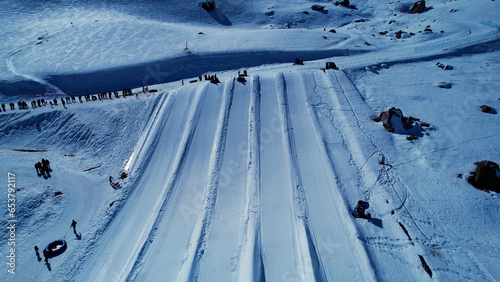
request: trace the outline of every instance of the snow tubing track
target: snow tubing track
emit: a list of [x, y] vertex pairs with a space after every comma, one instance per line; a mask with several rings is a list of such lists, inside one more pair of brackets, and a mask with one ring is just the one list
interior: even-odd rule
[[[326, 101], [337, 94], [332, 89], [331, 71], [310, 73], [291, 72], [255, 75], [242, 84], [232, 79], [219, 84], [187, 85], [170, 97], [152, 156], [128, 201], [103, 236], [94, 257], [105, 257], [107, 261], [92, 259], [86, 266], [94, 269], [86, 279], [96, 280], [163, 281], [336, 281], [346, 279], [346, 272], [352, 280], [373, 281], [376, 277], [370, 257], [362, 243], [342, 191], [353, 188], [350, 183], [337, 181], [343, 176], [360, 173], [348, 155], [335, 156], [326, 143], [330, 131], [356, 144], [355, 137], [341, 136], [345, 128], [338, 128], [333, 121], [335, 112]], [[124, 230], [120, 225], [131, 226]]]

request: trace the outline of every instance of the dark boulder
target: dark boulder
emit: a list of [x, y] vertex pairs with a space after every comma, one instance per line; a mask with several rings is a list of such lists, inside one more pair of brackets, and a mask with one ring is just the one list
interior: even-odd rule
[[349, 7], [350, 5], [350, 4], [349, 0], [345, 0], [341, 1], [338, 1], [333, 4], [337, 6], [340, 5], [345, 7]]
[[323, 11], [325, 8], [325, 6], [314, 4], [316, 5], [312, 5], [311, 8], [312, 10], [317, 11]]
[[208, 1], [201, 3], [201, 7], [208, 12], [209, 12], [215, 9], [215, 2], [213, 1]]
[[475, 171], [470, 172], [471, 175], [468, 178], [468, 182], [475, 187], [482, 190], [491, 190], [500, 191], [500, 169], [498, 164], [487, 160], [482, 160], [484, 161], [474, 163], [476, 167]]
[[492, 112], [493, 109], [490, 107], [486, 105], [481, 105], [480, 107], [482, 112], [487, 113]]
[[393, 107], [387, 111], [381, 113], [378, 117], [373, 120], [376, 122], [382, 122], [385, 129], [391, 133], [398, 132], [406, 131], [412, 128], [415, 121], [419, 121], [420, 120], [415, 118], [411, 117], [405, 117], [400, 109]]
[[424, 12], [426, 7], [425, 6], [425, 0], [423, 0], [415, 2], [409, 12], [409, 14], [423, 13]]

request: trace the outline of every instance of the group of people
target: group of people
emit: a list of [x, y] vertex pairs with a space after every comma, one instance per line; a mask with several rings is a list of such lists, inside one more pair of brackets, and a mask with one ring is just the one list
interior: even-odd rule
[[[74, 228], [73, 229], [74, 234], [81, 237], [81, 233], [80, 235], [76, 230], [76, 228], [77, 222], [74, 220], [72, 220], [72, 222], [70, 226], [70, 228]], [[49, 254], [47, 251], [47, 248], [43, 249], [43, 254], [45, 263], [48, 264]], [[41, 259], [38, 246], [35, 245], [34, 248], [35, 251], [39, 262]]]
[[42, 158], [42, 161], [35, 164], [35, 168], [39, 176], [43, 175], [47, 175], [49, 174], [51, 170], [50, 165], [50, 161]]
[[[210, 75], [198, 76], [198, 80], [196, 79], [189, 81], [189, 83], [194, 83], [199, 81], [203, 81], [204, 78], [206, 81], [210, 81], [210, 82], [215, 84], [220, 83], [220, 81], [216, 74], [212, 74], [214, 75]], [[184, 80], [181, 81], [182, 85], [184, 85]]]
[[[88, 94], [83, 96], [82, 95], [76, 96], [69, 96], [62, 98], [61, 97], [59, 101], [57, 98], [47, 101], [44, 98], [31, 101], [31, 108], [34, 109], [41, 107], [46, 106], [50, 103], [51, 108], [58, 105], [60, 101], [64, 108], [68, 104], [77, 103], [77, 97], [79, 102], [83, 104], [83, 99], [84, 97], [86, 102], [99, 100], [112, 99], [112, 97], [119, 98], [120, 96], [118, 91], [112, 92], [105, 92], [97, 94], [97, 96]], [[30, 109], [29, 105], [24, 101], [18, 101], [18, 109], [22, 110], [26, 110]], [[133, 94], [131, 89], [122, 89], [122, 96], [125, 97]], [[0, 112], [5, 112], [7, 111], [5, 103], [0, 106]], [[11, 111], [16, 109], [15, 103], [11, 102], [9, 105]], [[147, 86], [145, 91], [143, 87], [143, 92], [147, 92]]]

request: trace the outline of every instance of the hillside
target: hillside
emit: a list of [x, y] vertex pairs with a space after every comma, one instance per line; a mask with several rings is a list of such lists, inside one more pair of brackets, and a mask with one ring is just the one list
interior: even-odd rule
[[[421, 14], [408, 14], [411, 2], [373, 1], [351, 1], [352, 8], [326, 1], [216, 1], [216, 10], [207, 13], [196, 1], [137, 1], [62, 1], [1, 1], [0, 58], [0, 98], [7, 108], [0, 112], [0, 154], [5, 186], [15, 182], [16, 191], [2, 190], [3, 199], [15, 198], [15, 212], [4, 208], [1, 228], [8, 231], [0, 239], [4, 259], [15, 253], [15, 276], [6, 262], [0, 281], [399, 281], [448, 280], [497, 281], [500, 277], [498, 191], [480, 191], [466, 181], [476, 162], [486, 159], [500, 164], [498, 75], [500, 71], [498, 1], [442, 1], [426, 1], [427, 9]], [[412, 130], [391, 133], [372, 119], [392, 107], [400, 108], [405, 115], [419, 118]], [[61, 238], [68, 242], [65, 252], [46, 261], [33, 251]], [[350, 214], [360, 199], [369, 202], [372, 219], [355, 218]], [[38, 174], [33, 165], [43, 158], [50, 160], [51, 174]], [[335, 62], [340, 70], [324, 69], [326, 62]], [[216, 75], [220, 82], [212, 84], [203, 77]], [[493, 111], [482, 113], [480, 105], [489, 105]], [[28, 110], [19, 109], [18, 101], [26, 101]], [[36, 105], [42, 99], [59, 104]], [[121, 91], [130, 87], [132, 95], [124, 96]], [[70, 225], [73, 219], [78, 222], [74, 233]], [[324, 6], [324, 10], [314, 11], [312, 5]], [[296, 57], [305, 64], [293, 64]], [[6, 228], [15, 223], [15, 232]], [[248, 75], [236, 80], [245, 71]]]

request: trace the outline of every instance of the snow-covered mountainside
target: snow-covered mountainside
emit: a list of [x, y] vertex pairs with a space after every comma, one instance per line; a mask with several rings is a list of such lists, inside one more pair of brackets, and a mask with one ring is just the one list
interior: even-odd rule
[[[0, 1], [0, 164], [3, 204], [0, 239], [2, 265], [0, 281], [377, 281], [500, 281], [499, 187], [488, 190], [476, 189], [466, 180], [478, 161], [488, 160], [500, 164], [500, 94], [500, 42], [499, 1], [486, 0], [425, 1], [425, 11], [411, 15], [412, 1], [351, 0], [348, 6], [332, 1], [218, 0], [214, 10], [206, 12], [197, 0], [183, 1], [15, 1]], [[373, 119], [393, 107], [417, 119], [410, 130], [393, 122], [394, 134]], [[63, 239], [67, 249], [45, 260], [43, 251], [50, 242]], [[368, 202], [371, 218], [356, 218], [351, 215], [359, 200]], [[50, 172], [40, 173], [35, 163], [50, 160]], [[325, 69], [326, 62], [334, 62], [337, 69]]]

